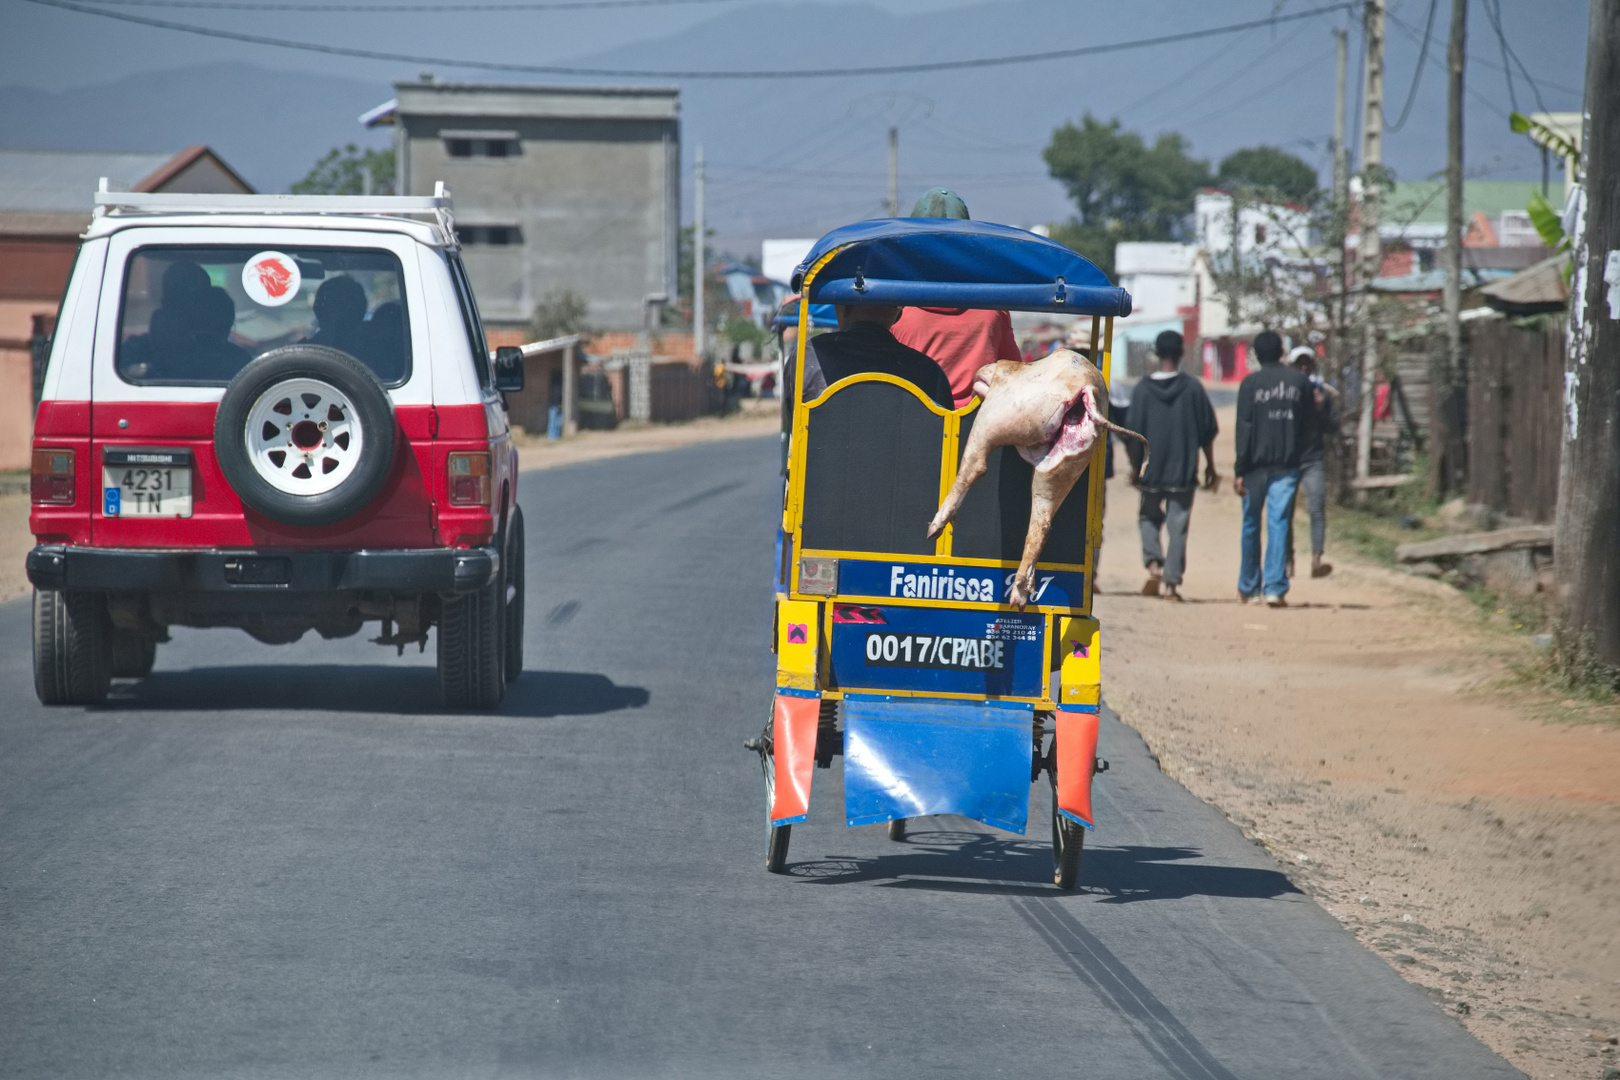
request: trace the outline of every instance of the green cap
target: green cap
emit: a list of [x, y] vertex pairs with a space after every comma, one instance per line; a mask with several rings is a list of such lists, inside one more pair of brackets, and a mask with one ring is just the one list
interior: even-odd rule
[[941, 186], [929, 190], [915, 203], [910, 216], [916, 218], [947, 218], [965, 220], [971, 219], [964, 201], [954, 192]]

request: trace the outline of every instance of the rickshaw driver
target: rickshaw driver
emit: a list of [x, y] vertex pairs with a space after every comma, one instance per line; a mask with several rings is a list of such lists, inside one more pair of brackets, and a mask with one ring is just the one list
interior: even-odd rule
[[900, 318], [905, 309], [898, 306], [866, 305], [839, 305], [835, 308], [839, 329], [810, 339], [806, 344], [806, 365], [803, 401], [813, 401], [830, 385], [850, 376], [870, 372], [887, 374], [909, 381], [943, 410], [954, 410], [953, 393], [949, 379], [940, 365], [927, 355], [896, 340], [890, 329]]

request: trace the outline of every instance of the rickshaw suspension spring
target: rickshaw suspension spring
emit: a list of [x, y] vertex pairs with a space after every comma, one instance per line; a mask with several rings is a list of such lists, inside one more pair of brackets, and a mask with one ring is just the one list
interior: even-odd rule
[[833, 699], [822, 698], [819, 705], [815, 758], [817, 768], [830, 768], [832, 757], [843, 753], [843, 736], [838, 727], [840, 701]]

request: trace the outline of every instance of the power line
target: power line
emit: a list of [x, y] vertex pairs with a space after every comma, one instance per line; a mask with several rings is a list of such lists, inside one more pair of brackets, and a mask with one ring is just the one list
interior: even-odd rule
[[235, 0], [87, 0], [98, 6], [127, 6], [159, 8], [211, 10], [237, 10], [270, 13], [288, 12], [439, 13], [539, 11], [639, 8], [736, 2], [738, 0], [542, 0], [498, 2], [404, 4], [400, 3], [350, 4], [278, 3], [273, 8], [261, 3], [248, 3]]
[[[1548, 78], [1543, 77], [1532, 80], [1536, 86], [1545, 86], [1550, 89], [1580, 97], [1584, 94], [1584, 89], [1560, 83]], [[1478, 54], [1469, 51], [1466, 58], [1470, 65], [1478, 65], [1491, 70], [1500, 72], [1504, 70], [1501, 64]], [[1415, 42], [1419, 40], [1416, 30], [1405, 23], [1391, 11], [1387, 17], [1390, 23], [1394, 24], [1411, 40]], [[1444, 70], [1444, 61], [1437, 58], [1436, 62], [1440, 70]], [[1530, 79], [1528, 71], [1519, 63], [1520, 70]], [[1517, 64], [1518, 58], [1515, 52], [1512, 56]]]
[[1536, 83], [1509, 43], [1503, 28], [1499, 1], [1486, 0], [1485, 5], [1486, 14], [1499, 43], [1503, 59], [1503, 69], [1507, 77], [1510, 100], [1516, 112], [1517, 106], [1514, 96], [1512, 73], [1508, 63], [1510, 58], [1518, 66], [1542, 111], [1548, 111]]
[[714, 71], [579, 68], [556, 65], [535, 65], [438, 57], [327, 45], [171, 22], [117, 11], [100, 10], [67, 0], [26, 0], [30, 3], [144, 26], [245, 43], [365, 59], [515, 73], [588, 77], [743, 80], [844, 77], [870, 75], [893, 75], [989, 67], [1072, 58], [1204, 38], [1305, 19], [1346, 9], [1350, 4], [1341, 2], [1289, 14], [1275, 14], [1262, 19], [1150, 38], [1017, 55], [910, 64], [792, 70]]
[[1411, 84], [1406, 101], [1396, 122], [1387, 126], [1386, 131], [1391, 132], [1399, 131], [1403, 127], [1413, 107], [1427, 58], [1434, 18], [1439, 0], [1430, 0], [1422, 41]]
[[1508, 46], [1499, 22], [1499, 12], [1495, 10], [1490, 0], [1484, 0], [1483, 5], [1488, 21], [1494, 29], [1501, 51], [1503, 70], [1505, 75], [1510, 105], [1513, 111], [1518, 111], [1512, 68], [1509, 63]]

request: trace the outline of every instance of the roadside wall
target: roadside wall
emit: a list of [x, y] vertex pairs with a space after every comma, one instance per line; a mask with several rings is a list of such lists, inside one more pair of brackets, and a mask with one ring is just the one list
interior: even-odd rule
[[1557, 495], [1563, 404], [1564, 340], [1562, 319], [1549, 319], [1544, 330], [1524, 330], [1505, 320], [1481, 320], [1470, 325], [1468, 405], [1468, 468], [1467, 499], [1516, 518], [1537, 522], [1552, 521]]

